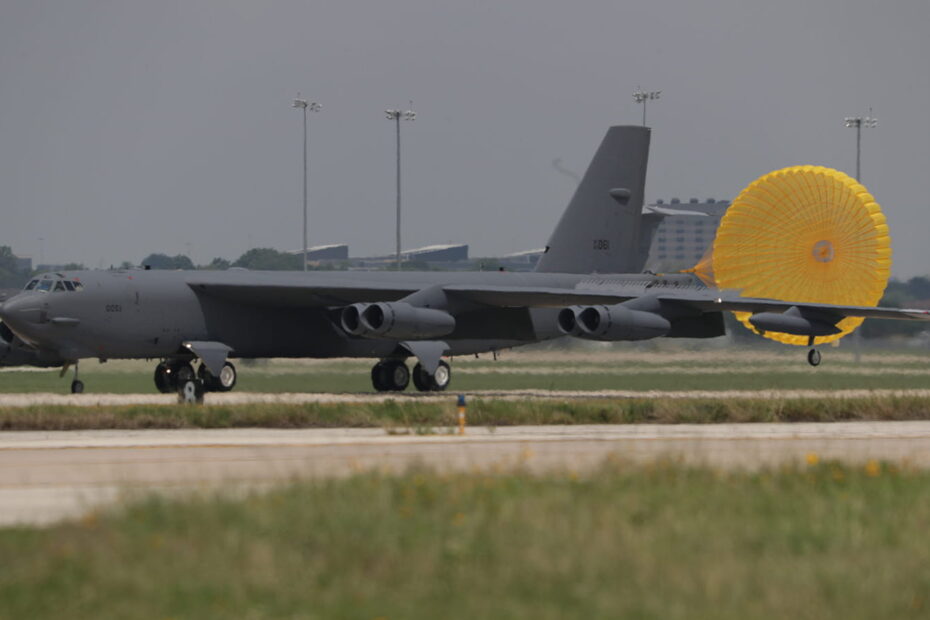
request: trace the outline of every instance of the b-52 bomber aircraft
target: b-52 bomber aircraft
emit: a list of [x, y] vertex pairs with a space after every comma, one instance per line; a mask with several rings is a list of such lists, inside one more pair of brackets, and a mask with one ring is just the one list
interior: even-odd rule
[[[445, 390], [452, 374], [445, 357], [493, 351], [568, 335], [602, 341], [635, 341], [659, 337], [708, 338], [725, 334], [723, 312], [732, 311], [749, 328], [766, 337], [809, 347], [808, 361], [815, 366], [821, 361], [816, 345], [843, 337], [867, 318], [930, 319], [926, 311], [876, 308], [889, 275], [891, 255], [887, 226], [879, 208], [865, 188], [838, 171], [811, 166], [789, 168], [765, 175], [745, 189], [727, 210], [708, 258], [686, 272], [670, 274], [642, 273], [649, 241], [664, 213], [659, 208], [643, 213], [643, 200], [650, 132], [645, 126], [610, 127], [533, 272], [350, 272], [160, 271], [143, 269], [46, 273], [31, 280], [22, 292], [0, 305], [0, 364], [75, 368], [72, 392], [84, 391], [77, 372], [79, 359], [158, 358], [153, 381], [160, 392], [178, 391], [180, 400], [199, 401], [205, 391], [228, 391], [236, 385], [237, 373], [229, 358], [370, 357], [378, 360], [370, 371], [373, 387], [380, 391], [404, 391], [410, 380], [421, 391]], [[416, 358], [411, 371], [406, 360]]]

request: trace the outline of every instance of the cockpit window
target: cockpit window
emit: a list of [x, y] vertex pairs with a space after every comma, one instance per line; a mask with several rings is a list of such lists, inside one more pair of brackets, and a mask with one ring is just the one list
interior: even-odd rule
[[59, 274], [58, 278], [45, 277], [41, 279], [35, 279], [30, 281], [25, 288], [26, 291], [53, 292], [74, 292], [81, 291], [85, 288], [79, 280], [69, 280]]

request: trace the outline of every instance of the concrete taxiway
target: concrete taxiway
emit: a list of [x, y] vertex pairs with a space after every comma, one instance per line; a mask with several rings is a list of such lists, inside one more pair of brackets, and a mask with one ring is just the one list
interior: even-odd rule
[[920, 468], [930, 468], [930, 422], [855, 422], [837, 423], [680, 425], [540, 426], [469, 428], [464, 436], [447, 434], [452, 429], [435, 429], [434, 434], [388, 434], [384, 429], [272, 429], [21, 432], [0, 432], [0, 524], [41, 524], [69, 517], [75, 517], [120, 498], [153, 491], [194, 492], [247, 489], [298, 478], [342, 476], [365, 470], [396, 472], [418, 463], [444, 470], [501, 470], [520, 467], [533, 471], [561, 468], [583, 471], [610, 458], [626, 464], [668, 459], [723, 468], [754, 468], [785, 464], [803, 465], [811, 455], [853, 463], [882, 460]]
[[[782, 399], [829, 398], [840, 399], [898, 397], [930, 397], [930, 389], [864, 389], [822, 390], [806, 389], [784, 390], [567, 390], [518, 389], [514, 390], [472, 390], [465, 392], [469, 398], [504, 400], [549, 399], [588, 399], [647, 398], [680, 399], [697, 398], [728, 399]], [[425, 402], [447, 402], [456, 398], [456, 392], [437, 393], [433, 392], [419, 393], [412, 390], [406, 392], [368, 393], [323, 393], [319, 392], [291, 393], [233, 392], [225, 393], [210, 393], [205, 396], [205, 405], [290, 404], [327, 403], [371, 403], [391, 400]], [[169, 405], [177, 403], [177, 396], [173, 394], [141, 393], [134, 394], [88, 393], [78, 395], [46, 393], [0, 393], [0, 407], [23, 407], [41, 405], [84, 407], [137, 405]]]

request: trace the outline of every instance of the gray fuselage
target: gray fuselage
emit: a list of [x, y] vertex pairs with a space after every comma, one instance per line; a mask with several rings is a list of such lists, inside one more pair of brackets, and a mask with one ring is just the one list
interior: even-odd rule
[[[393, 354], [398, 343], [393, 340], [350, 337], [339, 325], [338, 311], [349, 303], [397, 300], [427, 288], [454, 285], [499, 286], [511, 289], [572, 288], [602, 288], [613, 293], [628, 290], [631, 297], [642, 295], [647, 289], [703, 287], [694, 276], [618, 275], [614, 276], [489, 272], [301, 272], [110, 270], [45, 274], [36, 280], [79, 282], [81, 290], [43, 290], [28, 290], [5, 302], [2, 319], [23, 341], [42, 352], [45, 359], [77, 360], [84, 358], [165, 358], [182, 354], [185, 341], [218, 341], [231, 347], [233, 356], [247, 358], [284, 357], [386, 357]], [[558, 307], [542, 308], [484, 306], [472, 304], [456, 313], [456, 329], [444, 338], [452, 355], [490, 351], [562, 336], [556, 321]]]

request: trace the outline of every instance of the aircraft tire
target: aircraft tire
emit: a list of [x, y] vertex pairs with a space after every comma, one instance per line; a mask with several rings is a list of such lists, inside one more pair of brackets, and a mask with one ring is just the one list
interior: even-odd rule
[[385, 377], [387, 380], [385, 383], [390, 391], [402, 391], [406, 389], [410, 381], [410, 372], [405, 362], [401, 360], [394, 360], [384, 364], [385, 368]]
[[203, 383], [205, 391], [212, 392], [229, 392], [234, 388], [237, 382], [237, 371], [235, 367], [232, 363], [227, 362], [221, 370], [219, 376], [214, 376], [204, 364], [201, 364], [198, 370], [198, 376]]
[[197, 378], [193, 368], [190, 363], [184, 362], [173, 365], [172, 371], [173, 381], [175, 389], [179, 389], [185, 381], [194, 380]]
[[203, 383], [199, 380], [194, 378], [190, 378], [183, 381], [179, 381], [178, 386], [178, 400], [179, 404], [202, 404], [204, 399], [204, 388]]
[[418, 391], [431, 391], [431, 383], [429, 375], [422, 367], [418, 362], [413, 369], [412, 378], [414, 385]]
[[232, 390], [236, 386], [237, 380], [237, 371], [234, 365], [227, 361], [216, 380], [217, 388], [219, 392], [227, 392]]
[[438, 368], [431, 378], [433, 391], [445, 391], [450, 383], [451, 381], [451, 369], [448, 363], [444, 361], [440, 361]]
[[808, 352], [807, 359], [809, 364], [813, 367], [819, 366], [821, 362], [822, 357], [820, 352], [816, 349], [811, 348]]
[[441, 361], [435, 373], [431, 375], [418, 363], [415, 367], [413, 373], [413, 380], [417, 389], [421, 391], [445, 391], [451, 380], [451, 369], [448, 363]]
[[71, 384], [71, 394], [82, 394], [84, 391], [84, 383], [79, 380], [74, 380]]
[[171, 384], [171, 377], [168, 371], [168, 366], [163, 362], [157, 365], [154, 372], [154, 382], [157, 389], [160, 393], [170, 393], [174, 390]]
[[372, 367], [371, 374], [371, 379], [374, 389], [379, 392], [389, 391], [389, 388], [387, 384], [387, 379], [383, 362], [378, 362]]

